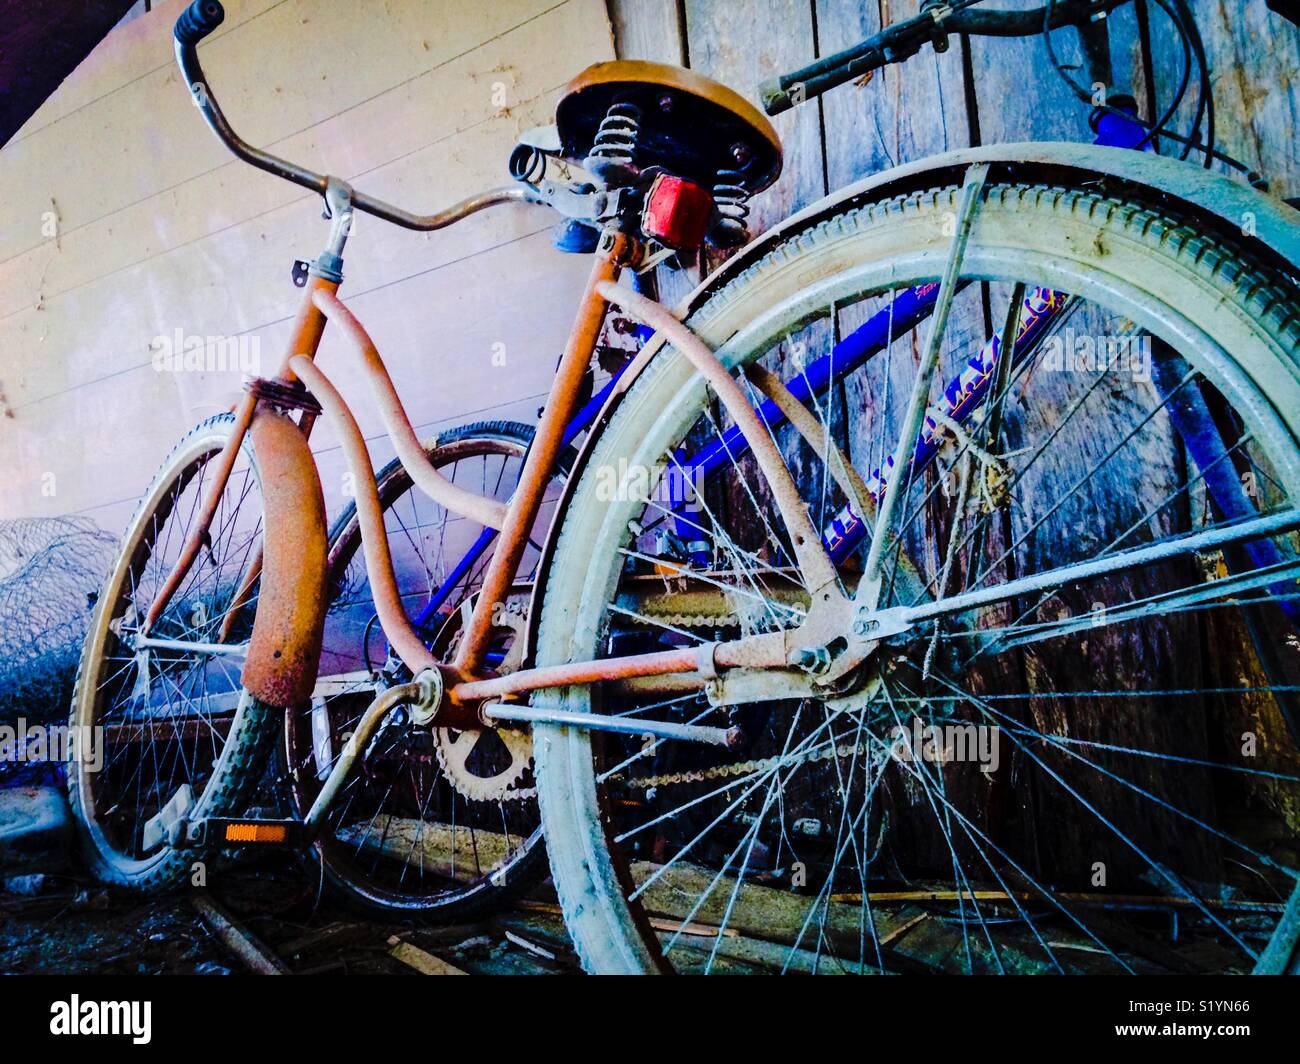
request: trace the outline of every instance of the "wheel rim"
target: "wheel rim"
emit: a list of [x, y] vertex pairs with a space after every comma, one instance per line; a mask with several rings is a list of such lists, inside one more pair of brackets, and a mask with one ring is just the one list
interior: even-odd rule
[[[1137, 286], [1097, 269], [1089, 272], [1067, 255], [1051, 258], [1041, 255], [1020, 272], [1026, 259], [1013, 257], [1005, 247], [987, 246], [976, 239], [968, 251], [965, 266], [973, 278], [1006, 282], [1020, 278], [1102, 298], [1126, 317], [1184, 345], [1179, 349], [1203, 370], [1208, 383], [1235, 397], [1252, 440], [1275, 459], [1271, 474], [1291, 499], [1296, 498], [1296, 450], [1293, 436], [1251, 381], [1269, 373], [1261, 360], [1238, 367], [1192, 318], [1139, 301]], [[900, 286], [933, 278], [933, 257], [924, 240], [914, 240], [915, 251], [902, 250], [909, 234], [901, 234], [897, 254], [873, 264], [829, 270], [813, 289], [781, 300], [779, 290], [772, 307], [729, 319], [726, 310], [697, 324], [705, 338], [727, 338], [717, 351], [729, 363], [780, 335], [806, 316], [809, 305], [834, 302], [843, 314], [852, 294], [881, 289], [885, 279]], [[588, 826], [610, 809], [598, 799], [591, 772], [591, 744], [586, 736], [539, 728], [543, 802], [577, 811], [564, 814], [566, 834], [585, 818]], [[684, 432], [693, 416], [680, 414], [683, 409], [698, 409], [699, 388], [681, 359], [663, 372], [667, 382], [639, 394], [648, 409], [638, 439], [610, 445], [609, 454], [627, 455], [629, 464], [653, 467]], [[549, 586], [538, 659], [546, 662], [548, 653], [574, 654], [599, 653], [611, 576], [603, 567], [579, 589], [556, 600], [555, 615], [566, 617], [563, 641], [548, 642], [546, 619], [552, 611]], [[622, 900], [604, 897], [599, 886], [583, 895], [580, 903], [591, 914], [589, 927], [601, 927], [613, 942], [596, 966], [643, 968], [661, 961], [656, 943], [646, 934], [645, 912], [620, 907]], [[603, 558], [629, 519], [638, 519], [633, 507], [613, 505], [602, 519], [601, 531], [583, 541], [590, 553]], [[593, 869], [596, 882], [608, 884], [630, 873], [623, 855], [609, 856], [597, 841], [585, 846], [580, 859]], [[584, 691], [569, 691], [548, 701], [567, 709], [589, 709]], [[1247, 355], [1258, 356], [1278, 348], [1257, 334]], [[631, 839], [626, 824], [610, 829], [626, 843]], [[958, 906], [969, 919], [972, 906], [958, 897]], [[980, 709], [988, 715], [997, 711], [985, 700]], [[648, 873], [638, 868], [640, 886], [644, 888]], [[1281, 381], [1277, 390], [1286, 392], [1294, 382]], [[880, 959], [863, 956], [849, 960], [872, 963]], [[579, 889], [572, 875], [564, 889]]]
[[[233, 419], [226, 419], [210, 433], [200, 434], [172, 459], [166, 474], [155, 483], [102, 594], [91, 633], [74, 715], [74, 725], [103, 729], [103, 768], [97, 772], [83, 759], [71, 767], [79, 779], [81, 820], [96, 850], [127, 880], [142, 876], [158, 866], [170, 852], [164, 837], [145, 845], [145, 825], [185, 784], [191, 789], [193, 813], [200, 809], [235, 720], [246, 703], [239, 680], [240, 658], [162, 650], [132, 650], [127, 640], [173, 567], [210, 483], [209, 465], [224, 447]], [[210, 542], [149, 634], [157, 638], [236, 643], [247, 642], [252, 612], [240, 610], [222, 637], [232, 599], [261, 538], [260, 484], [249, 454], [240, 452], [211, 525]], [[247, 605], [255, 606], [255, 589]]]

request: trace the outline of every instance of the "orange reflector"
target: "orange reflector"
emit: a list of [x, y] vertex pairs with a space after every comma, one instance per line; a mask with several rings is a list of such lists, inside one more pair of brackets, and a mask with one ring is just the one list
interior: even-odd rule
[[245, 843], [283, 843], [287, 836], [287, 827], [282, 824], [232, 823], [226, 825], [225, 838], [226, 842]]

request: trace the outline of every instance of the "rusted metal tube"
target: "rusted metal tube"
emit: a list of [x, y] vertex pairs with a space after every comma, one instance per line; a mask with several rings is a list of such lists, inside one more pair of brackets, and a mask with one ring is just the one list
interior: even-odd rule
[[426, 685], [417, 680], [389, 688], [378, 695], [363, 714], [332, 768], [304, 821], [307, 836], [314, 839], [320, 830], [326, 813], [349, 776], [355, 763], [387, 715], [399, 705], [420, 702], [428, 693]]
[[577, 316], [560, 363], [506, 517], [499, 540], [485, 574], [479, 602], [463, 634], [453, 667], [462, 675], [473, 675], [482, 665], [492, 629], [491, 617], [494, 604], [504, 600], [516, 573], [562, 445], [564, 429], [576, 407], [582, 378], [591, 360], [608, 305], [598, 290], [617, 276], [629, 244], [625, 235], [610, 230], [602, 235], [602, 248], [597, 252]]
[[264, 557], [264, 546], [260, 542], [250, 559], [241, 582], [226, 611], [218, 637], [219, 644], [227, 642], [239, 617], [252, 598], [252, 592], [261, 576]]
[[635, 678], [694, 672], [701, 676], [715, 675], [717, 669], [742, 667], [761, 668], [785, 668], [789, 649], [787, 642], [794, 630], [784, 632], [771, 632], [730, 641], [707, 643], [680, 649], [527, 669], [488, 679], [460, 682], [449, 689], [449, 698], [455, 705], [488, 700], [540, 689], [609, 681], [624, 681]]
[[363, 368], [382, 419], [392, 439], [399, 459], [417, 487], [436, 502], [451, 511], [494, 529], [503, 529], [506, 521], [506, 506], [455, 484], [433, 467], [414, 430], [378, 351], [365, 329], [333, 292], [322, 290], [313, 295], [315, 304], [324, 315], [339, 326], [352, 342], [362, 356]]
[[490, 679], [463, 682], [450, 687], [449, 696], [453, 702], [460, 704], [491, 699], [538, 689], [559, 687], [635, 677], [694, 671], [697, 667], [697, 655], [694, 647], [678, 650], [543, 667], [519, 671]]
[[436, 662], [405, 614], [397, 587], [375, 479], [369, 453], [357, 423], [341, 396], [321, 370], [308, 358], [300, 356], [291, 359], [291, 366], [332, 419], [355, 481], [355, 505], [363, 536], [363, 549], [373, 601], [384, 632], [395, 651], [413, 673], [436, 667]]
[[779, 376], [755, 361], [745, 368], [745, 375], [772, 401], [828, 469], [833, 479], [861, 517], [869, 521], [874, 515], [875, 503], [868, 487], [837, 445], [828, 438], [824, 427], [807, 407], [795, 397]]
[[605, 299], [665, 336], [692, 364], [718, 396], [746, 439], [767, 480], [792, 541], [795, 554], [810, 592], [814, 593], [835, 582], [836, 574], [777, 447], [742, 390], [711, 349], [665, 307], [629, 289], [610, 282], [602, 282], [597, 289]]

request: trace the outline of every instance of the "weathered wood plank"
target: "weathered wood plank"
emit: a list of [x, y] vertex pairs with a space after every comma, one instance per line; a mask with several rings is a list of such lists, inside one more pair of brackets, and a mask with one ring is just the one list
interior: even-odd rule
[[681, 22], [677, 0], [608, 0], [617, 56], [622, 59], [645, 60], [681, 66], [687, 65], [685, 29]]
[[[318, 202], [231, 159], [204, 126], [173, 73], [169, 32], [180, 3], [172, 2], [134, 20], [107, 40], [50, 103], [54, 117], [30, 126], [0, 157], [0, 180], [11, 206], [0, 239], [0, 341], [8, 355], [0, 379], [0, 446], [11, 459], [0, 472], [0, 507], [5, 517], [87, 511], [117, 529], [170, 444], [197, 420], [228, 405], [241, 373], [154, 372], [156, 337], [257, 338], [263, 373], [275, 367], [300, 295], [287, 278], [293, 257], [314, 255], [325, 235]], [[550, 120], [554, 94], [582, 65], [614, 54], [603, 0], [514, 0], [488, 8], [395, 2], [358, 38], [349, 8], [315, 0], [235, 0], [222, 29], [204, 45], [204, 62], [234, 124], [249, 140], [353, 179], [370, 192], [424, 210], [503, 181], [507, 153], [522, 127]], [[550, 249], [550, 212], [531, 209], [496, 211], [452, 230], [420, 237], [362, 217], [350, 245], [344, 297], [371, 303], [365, 321], [378, 334], [398, 325], [381, 344], [416, 424], [483, 417], [485, 407], [533, 416], [566, 333], [587, 266]], [[429, 388], [429, 359], [452, 358], [460, 368], [489, 365], [496, 342], [508, 347], [502, 386], [483, 392], [481, 374], [449, 373]], [[349, 355], [326, 347], [326, 365], [346, 394], [356, 394]], [[488, 314], [505, 279], [518, 321], [532, 319], [527, 330], [511, 328], [506, 317]], [[55, 217], [53, 234], [41, 230], [46, 211]], [[379, 432], [359, 401], [368, 434]], [[329, 88], [341, 69], [348, 83]]]
[[[834, 189], [883, 169], [942, 151], [966, 146], [969, 142], [967, 113], [962, 80], [959, 42], [955, 41], [945, 54], [927, 48], [906, 63], [887, 66], [862, 86], [843, 85], [820, 98], [824, 114], [826, 163], [829, 188]], [[886, 0], [880, 3], [863, 3], [858, 0], [817, 0], [817, 25], [820, 54], [835, 53], [879, 31], [884, 26], [917, 14], [920, 0]]]
[[390, 947], [390, 955], [423, 975], [446, 976], [459, 976], [468, 975], [465, 971], [409, 942], [405, 942], [397, 936], [392, 936], [387, 940]]
[[520, 847], [521, 839], [508, 837], [501, 833], [461, 827], [456, 829], [442, 823], [397, 817], [381, 814], [371, 822], [346, 828], [336, 833], [340, 841], [361, 847], [368, 852], [410, 865], [430, 875], [461, 881], [471, 881], [482, 877], [501, 865]]
[[[1232, 157], [1264, 174], [1273, 194], [1284, 197], [1300, 196], [1300, 156], [1295, 135], [1300, 112], [1300, 29], [1262, 4], [1232, 4], [1218, 2], [1191, 5], [1205, 44], [1216, 107], [1216, 145]], [[1151, 31], [1158, 100], [1162, 110], [1171, 100], [1181, 73], [1181, 48], [1160, 9], [1152, 7]], [[1196, 96], [1194, 83], [1172, 125], [1175, 132], [1186, 134], [1192, 120]], [[1161, 153], [1181, 155], [1181, 147], [1167, 142]], [[1195, 151], [1191, 157], [1199, 162], [1202, 156]]]
[[[861, 942], [864, 913], [862, 905], [817, 899], [782, 889], [738, 880], [724, 875], [714, 884], [714, 871], [684, 862], [677, 862], [644, 891], [640, 899], [648, 913], [683, 919], [705, 891], [710, 891], [691, 917], [693, 923], [727, 927], [746, 935], [789, 946], [813, 946], [819, 928], [829, 941], [856, 953]], [[877, 936], [886, 936], [912, 915], [903, 911], [871, 910]], [[660, 867], [646, 862], [633, 862], [633, 880], [642, 884]], [[867, 953], [873, 952], [868, 931]], [[815, 908], [818, 915], [809, 922], [809, 915]]]
[[283, 962], [260, 940], [240, 924], [222, 907], [210, 898], [202, 894], [191, 894], [190, 899], [193, 906], [213, 933], [244, 965], [257, 974], [270, 975], [291, 974]]
[[[809, 0], [752, 0], [743, 4], [714, 0], [688, 0], [685, 5], [690, 66], [755, 101], [760, 81], [807, 63], [815, 58], [812, 15]], [[800, 107], [772, 119], [785, 149], [786, 166], [777, 183], [751, 201], [750, 227], [753, 234], [761, 231], [824, 194], [821, 134], [816, 108]]]

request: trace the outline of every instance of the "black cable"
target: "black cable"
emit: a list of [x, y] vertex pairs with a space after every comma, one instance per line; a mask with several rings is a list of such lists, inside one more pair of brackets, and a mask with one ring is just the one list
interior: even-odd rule
[[[1128, 112], [1103, 104], [1097, 106], [1098, 110], [1120, 116], [1145, 127], [1148, 131], [1134, 147], [1140, 149], [1151, 143], [1154, 138], [1164, 134], [1165, 127], [1181, 105], [1190, 82], [1193, 51], [1180, 22], [1164, 0], [1153, 0], [1165, 13], [1176, 30], [1183, 48], [1183, 68], [1179, 86], [1170, 105], [1154, 125], [1143, 121]], [[1051, 37], [1051, 19], [1057, 0], [1049, 0], [1044, 8], [1042, 34], [1049, 58], [1056, 72], [1081, 102], [1092, 106], [1092, 96], [1070, 76], [1056, 54]]]
[[[1099, 111], [1118, 115], [1145, 127], [1148, 131], [1135, 147], [1144, 147], [1156, 137], [1163, 137], [1185, 146], [1180, 158], [1187, 159], [1193, 149], [1204, 152], [1204, 167], [1209, 169], [1215, 159], [1245, 175], [1256, 187], [1262, 183], [1261, 175], [1236, 159], [1218, 150], [1215, 143], [1215, 121], [1214, 104], [1203, 40], [1185, 0], [1150, 0], [1163, 11], [1178, 34], [1184, 55], [1183, 70], [1178, 89], [1171, 104], [1156, 123], [1151, 124], [1129, 113], [1104, 104], [1097, 107]], [[1197, 66], [1198, 96], [1197, 109], [1189, 134], [1184, 136], [1164, 128], [1182, 103], [1190, 81], [1191, 64], [1194, 60]], [[1091, 104], [1091, 96], [1069, 74], [1057, 57], [1050, 35], [1050, 18], [1058, 0], [1049, 0], [1044, 10], [1043, 36], [1053, 68], [1081, 101]], [[1199, 135], [1201, 122], [1206, 122], [1206, 135], [1203, 143]]]
[[[1143, 84], [1150, 109], [1154, 114], [1157, 107], [1157, 92], [1154, 69], [1154, 55], [1152, 47], [1150, 29], [1150, 15], [1146, 0], [1135, 0], [1134, 9], [1137, 26], [1140, 57], [1142, 65]], [[1159, 151], [1158, 144], [1155, 151]]]
[[1185, 161], [1191, 153], [1193, 145], [1199, 138], [1201, 125], [1206, 111], [1207, 81], [1206, 72], [1202, 62], [1203, 53], [1197, 53], [1192, 38], [1195, 28], [1194, 24], [1189, 28], [1183, 8], [1178, 5], [1178, 0], [1169, 0], [1174, 6], [1164, 8], [1168, 17], [1172, 19], [1184, 41], [1192, 48], [1192, 52], [1197, 64], [1197, 105], [1187, 137], [1183, 142], [1185, 146], [1179, 158]]
[[[1185, 28], [1189, 35], [1193, 51], [1196, 57], [1201, 77], [1201, 87], [1200, 96], [1205, 106], [1206, 126], [1205, 145], [1202, 149], [1205, 153], [1204, 167], [1209, 169], [1215, 157], [1215, 107], [1203, 39], [1196, 24], [1187, 0], [1172, 0], [1173, 5], [1182, 13]], [[1198, 118], [1193, 124], [1191, 135], [1194, 140], [1199, 130], [1201, 109], [1198, 104]]]
[[[1157, 136], [1166, 135], [1166, 127], [1181, 106], [1190, 83], [1193, 55], [1189, 40], [1166, 0], [1152, 0], [1164, 13], [1176, 31], [1183, 51], [1183, 66], [1179, 86], [1170, 104], [1156, 124], [1150, 127], [1149, 135], [1140, 142], [1138, 147], [1143, 147]], [[1154, 107], [1154, 94], [1151, 102]]]
[[[1183, 69], [1179, 87], [1170, 105], [1155, 125], [1109, 105], [1100, 105], [1096, 110], [1121, 116], [1146, 128], [1149, 132], [1135, 146], [1140, 149], [1157, 137], [1165, 138], [1185, 146], [1180, 158], [1186, 159], [1194, 148], [1205, 154], [1204, 167], [1209, 169], [1214, 159], [1245, 175], [1252, 185], [1260, 187], [1264, 184], [1262, 175], [1234, 158], [1218, 150], [1214, 140], [1214, 105], [1203, 41], [1185, 0], [1149, 0], [1161, 9], [1178, 35], [1183, 48]], [[1196, 63], [1198, 75], [1198, 109], [1188, 136], [1181, 135], [1165, 127], [1183, 102], [1189, 84], [1192, 62]], [[1072, 79], [1055, 54], [1049, 32], [1045, 37], [1048, 53], [1058, 74], [1082, 101], [1092, 103], [1088, 93]], [[1203, 119], [1207, 125], [1205, 142], [1199, 138], [1199, 128]], [[1049, 0], [1048, 7], [1053, 7], [1058, 0]]]

